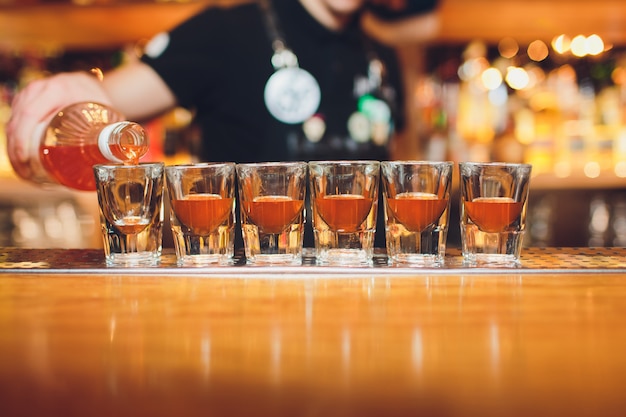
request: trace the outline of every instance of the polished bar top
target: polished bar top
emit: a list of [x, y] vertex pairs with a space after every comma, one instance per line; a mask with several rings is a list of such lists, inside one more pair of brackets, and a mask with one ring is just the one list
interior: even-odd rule
[[[356, 267], [336, 266], [320, 266], [316, 264], [315, 254], [313, 248], [304, 248], [303, 253], [302, 265], [294, 266], [257, 266], [247, 265], [242, 250], [237, 251], [231, 264], [227, 265], [196, 267], [178, 267], [173, 249], [166, 249], [159, 264], [152, 267], [134, 267], [130, 269], [134, 275], [191, 275], [214, 276], [262, 276], [266, 275], [271, 277], [301, 275], [397, 275], [415, 275], [417, 270], [420, 274], [498, 274], [516, 271], [524, 274], [545, 272], [558, 273], [604, 272], [626, 273], [626, 248], [543, 248], [535, 247], [522, 250], [521, 264], [515, 267], [507, 266], [471, 267], [464, 265], [459, 248], [450, 248], [446, 251], [445, 264], [440, 267], [419, 268], [399, 265], [391, 265], [383, 249], [376, 249], [371, 266]], [[10, 247], [0, 247], [0, 273], [30, 271], [49, 274], [67, 273], [78, 274], [125, 274], [130, 270], [125, 267], [107, 267], [102, 249], [29, 249]]]
[[569, 271], [556, 262], [552, 266], [490, 271], [457, 268], [392, 272], [387, 267], [351, 272], [311, 268], [302, 274], [258, 274], [244, 266], [203, 272], [160, 267], [151, 272], [92, 270], [83, 265], [50, 273], [43, 265], [27, 267], [11, 260], [14, 249], [0, 250], [0, 416], [500, 416], [626, 416], [626, 279], [621, 250], [547, 251], [555, 259], [586, 261]]

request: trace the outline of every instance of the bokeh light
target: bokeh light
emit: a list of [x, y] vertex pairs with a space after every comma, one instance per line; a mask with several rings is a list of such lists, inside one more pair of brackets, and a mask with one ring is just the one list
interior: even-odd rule
[[527, 49], [527, 53], [530, 59], [534, 61], [538, 62], [542, 61], [548, 57], [549, 51], [547, 45], [543, 41], [539, 40], [535, 40], [529, 44]]
[[588, 178], [597, 178], [599, 177], [601, 172], [601, 168], [598, 162], [594, 161], [588, 161], [584, 166], [583, 170], [585, 174]]
[[593, 34], [586, 38], [586, 45], [587, 53], [591, 55], [598, 55], [604, 51], [604, 43], [599, 35]]
[[585, 36], [581, 35], [576, 35], [572, 40], [570, 47], [571, 51], [573, 55], [579, 57], [583, 57], [587, 55], [587, 40]]
[[611, 75], [611, 77], [613, 81], [616, 85], [625, 85], [626, 83], [626, 69], [622, 67], [616, 67], [613, 71]]
[[514, 39], [509, 37], [505, 37], [499, 42], [498, 46], [498, 50], [501, 56], [508, 59], [512, 58], [517, 55], [519, 49], [519, 45]]
[[567, 36], [563, 34], [561, 34], [554, 38], [551, 43], [553, 50], [560, 54], [564, 54], [570, 50], [571, 42], [570, 38]]
[[518, 67], [510, 67], [507, 72], [505, 79], [508, 85], [512, 88], [516, 90], [520, 90], [526, 88], [528, 85], [530, 80], [528, 75], [526, 71], [522, 68]]
[[620, 161], [615, 164], [614, 171], [616, 176], [620, 178], [626, 178], [626, 161]]
[[490, 67], [483, 71], [481, 78], [484, 86], [489, 90], [494, 90], [499, 87], [502, 83], [503, 79], [502, 75], [499, 70], [493, 67]]
[[479, 57], [466, 60], [459, 68], [458, 75], [461, 80], [467, 81], [475, 78], [481, 75], [484, 70], [489, 67], [489, 62], [483, 57]]

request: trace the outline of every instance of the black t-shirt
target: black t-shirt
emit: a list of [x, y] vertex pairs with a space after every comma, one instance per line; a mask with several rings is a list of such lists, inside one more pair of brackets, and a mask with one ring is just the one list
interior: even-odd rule
[[297, 56], [300, 67], [310, 72], [320, 85], [321, 101], [317, 114], [325, 123], [325, 134], [317, 143], [306, 138], [302, 124], [288, 124], [278, 121], [269, 113], [264, 102], [264, 88], [268, 78], [275, 72], [270, 60], [273, 54], [272, 43], [261, 9], [257, 4], [246, 4], [229, 8], [208, 8], [165, 35], [161, 35], [161, 41], [168, 40], [166, 47], [154, 52], [150, 47], [141, 59], [154, 68], [174, 93], [180, 105], [194, 110], [203, 136], [202, 159], [206, 161], [232, 161], [236, 162], [331, 159], [387, 159], [387, 145], [352, 140], [348, 127], [348, 119], [356, 110], [363, 91], [356, 92], [356, 84], [368, 79], [369, 65], [373, 56], [385, 63], [383, 87], [371, 93], [378, 98], [386, 98], [392, 114], [392, 127], [399, 130], [403, 124], [401, 108], [403, 97], [401, 77], [395, 52], [365, 37], [358, 24], [358, 15], [345, 31], [336, 32], [329, 31], [312, 18], [298, 0], [273, 0], [273, 6], [280, 31], [289, 47]]

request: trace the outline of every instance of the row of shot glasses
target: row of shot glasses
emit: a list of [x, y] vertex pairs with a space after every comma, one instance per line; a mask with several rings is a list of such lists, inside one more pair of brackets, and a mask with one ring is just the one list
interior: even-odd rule
[[[305, 223], [310, 206], [316, 263], [321, 265], [372, 266], [377, 215], [384, 216], [387, 259], [392, 264], [422, 267], [439, 267], [444, 265], [453, 179], [454, 162], [412, 161], [314, 161], [308, 162], [224, 163], [204, 163], [166, 166], [162, 163], [143, 163], [135, 166], [113, 165], [94, 166], [103, 233], [105, 258], [108, 266], [152, 266], [158, 264], [161, 256], [165, 189], [169, 195], [170, 221], [178, 266], [228, 265], [233, 263], [237, 209], [244, 243], [246, 263], [253, 265], [298, 265], [302, 263]], [[459, 167], [461, 245], [464, 263], [471, 265], [493, 264], [514, 266], [519, 264], [525, 225], [531, 166], [526, 164], [460, 162]], [[378, 193], [382, 193], [383, 209], [379, 209]]]

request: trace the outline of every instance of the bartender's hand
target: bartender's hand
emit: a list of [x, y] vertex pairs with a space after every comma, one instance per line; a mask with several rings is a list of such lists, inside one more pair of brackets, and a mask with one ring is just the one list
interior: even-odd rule
[[107, 105], [111, 105], [110, 99], [105, 91], [99, 78], [87, 72], [72, 72], [58, 74], [47, 78], [33, 81], [16, 95], [11, 106], [11, 117], [6, 127], [8, 156], [15, 171], [19, 176], [25, 179], [30, 179], [32, 175], [29, 164], [30, 158], [38, 154], [39, 139], [33, 136], [38, 125], [48, 122], [52, 115], [67, 105], [83, 101], [92, 101]]

